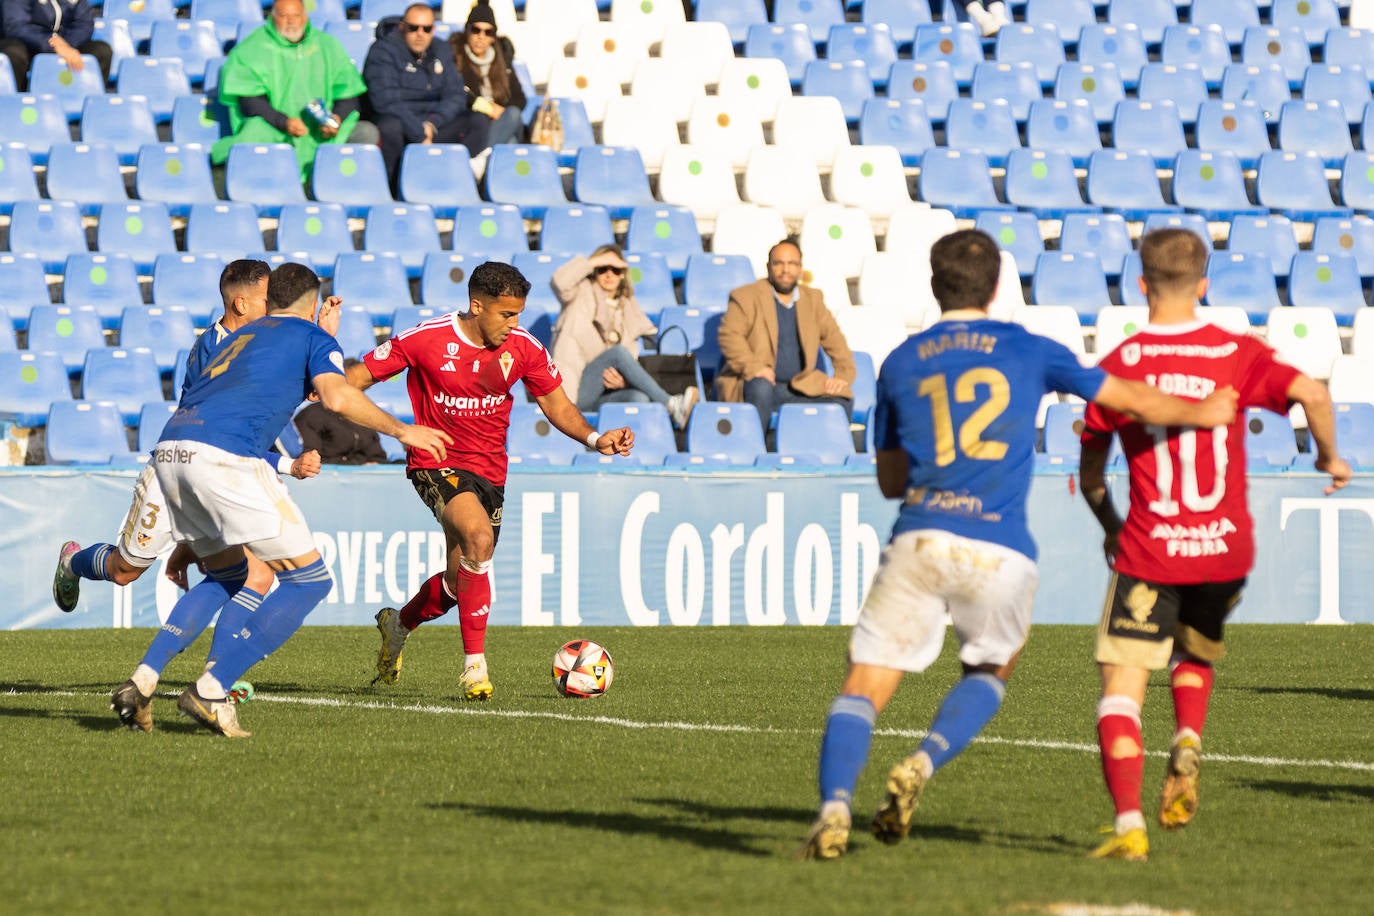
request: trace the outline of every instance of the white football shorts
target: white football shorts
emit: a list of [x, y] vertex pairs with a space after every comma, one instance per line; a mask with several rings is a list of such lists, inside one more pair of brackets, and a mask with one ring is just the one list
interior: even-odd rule
[[129, 565], [139, 568], [146, 568], [152, 565], [158, 557], [169, 551], [174, 543], [170, 519], [161, 487], [157, 478], [154, 466], [151, 462], [145, 466], [136, 482], [130, 507], [121, 526], [118, 541], [118, 552]]
[[263, 458], [239, 456], [198, 441], [179, 440], [160, 442], [151, 457], [170, 512], [173, 535], [178, 542], [187, 542], [198, 557], [208, 556], [235, 545], [245, 545], [263, 562], [306, 555], [315, 549], [313, 538], [302, 514], [274, 469]]
[[935, 529], [907, 531], [896, 536], [883, 551], [881, 563], [850, 638], [850, 662], [912, 672], [924, 671], [941, 653], [947, 611], [960, 643], [959, 660], [970, 666], [1007, 663], [1024, 644], [1027, 637], [1039, 572], [1034, 562], [1015, 550], [990, 542], [966, 538]]

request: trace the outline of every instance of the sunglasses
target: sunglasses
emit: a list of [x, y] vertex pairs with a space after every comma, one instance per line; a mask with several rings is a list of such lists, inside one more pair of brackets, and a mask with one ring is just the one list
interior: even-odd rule
[[603, 265], [596, 268], [595, 273], [599, 275], [606, 273], [611, 273], [617, 276], [624, 275], [624, 269], [612, 266]]
[[432, 33], [434, 29], [434, 24], [416, 24], [402, 21], [402, 25], [405, 30], [410, 33], [421, 32], [428, 34]]
[[495, 28], [477, 25], [471, 25], [468, 30], [470, 34], [477, 36], [486, 36], [491, 37], [495, 35]]

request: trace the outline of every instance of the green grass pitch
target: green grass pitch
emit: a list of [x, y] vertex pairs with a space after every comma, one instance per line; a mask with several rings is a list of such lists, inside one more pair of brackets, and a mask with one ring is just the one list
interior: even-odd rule
[[[931, 781], [907, 843], [886, 848], [865, 831], [887, 767], [914, 746], [956, 671], [952, 642], [931, 672], [910, 676], [883, 717], [856, 798], [856, 830], [846, 859], [823, 864], [792, 861], [816, 808], [815, 769], [820, 727], [843, 672], [846, 629], [492, 629], [487, 644], [496, 697], [478, 706], [456, 698], [461, 651], [456, 627], [422, 629], [412, 638], [398, 685], [370, 688], [377, 636], [371, 628], [307, 628], [249, 674], [258, 692], [239, 717], [254, 737], [234, 742], [205, 733], [175, 714], [174, 695], [200, 671], [206, 639], [170, 666], [154, 708], [154, 733], [125, 732], [108, 709], [108, 695], [140, 658], [151, 631], [33, 631], [0, 633], [0, 908], [17, 913], [1172, 913], [1374, 913], [1374, 627], [1247, 626], [1232, 627], [1205, 737], [1201, 813], [1176, 835], [1154, 827], [1149, 863], [1101, 862], [1084, 858], [1112, 817], [1095, 750], [1096, 679], [1090, 627], [1036, 627], [1002, 709], [978, 742]], [[557, 698], [549, 673], [553, 650], [575, 635], [603, 641], [617, 661], [614, 687], [600, 700]], [[1147, 815], [1157, 798], [1172, 721], [1167, 685], [1157, 674], [1145, 709]]]

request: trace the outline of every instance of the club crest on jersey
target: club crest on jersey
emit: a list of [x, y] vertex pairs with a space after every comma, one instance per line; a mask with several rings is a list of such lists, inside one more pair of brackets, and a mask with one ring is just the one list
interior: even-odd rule
[[459, 351], [459, 346], [457, 342], [449, 342], [447, 345], [447, 355], [451, 358], [457, 355]]
[[514, 362], [514, 356], [508, 351], [502, 353], [498, 360], [503, 376], [507, 380], [509, 380], [510, 372]]
[[384, 360], [389, 357], [392, 347], [392, 341], [389, 339], [377, 346], [373, 352], [374, 357], [379, 360]]
[[1124, 364], [1128, 366], [1133, 366], [1139, 363], [1141, 356], [1140, 344], [1132, 342], [1125, 345], [1121, 348], [1121, 357]]

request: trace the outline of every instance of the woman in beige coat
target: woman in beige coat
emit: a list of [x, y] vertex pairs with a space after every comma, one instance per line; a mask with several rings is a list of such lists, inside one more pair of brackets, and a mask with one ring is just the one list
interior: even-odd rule
[[602, 402], [654, 402], [664, 404], [675, 426], [684, 428], [699, 391], [692, 386], [680, 395], [669, 395], [638, 362], [639, 339], [657, 332], [634, 297], [625, 262], [617, 245], [602, 245], [589, 257], [577, 256], [553, 271], [552, 286], [563, 307], [554, 329], [552, 355], [564, 379], [564, 388], [583, 412], [597, 412]]

